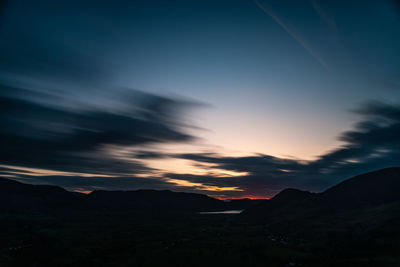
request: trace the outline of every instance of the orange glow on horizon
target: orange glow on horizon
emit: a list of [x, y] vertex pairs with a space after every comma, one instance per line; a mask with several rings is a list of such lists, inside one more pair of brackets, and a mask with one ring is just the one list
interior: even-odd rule
[[217, 168], [218, 164], [208, 163], [201, 163], [193, 164], [196, 162], [186, 159], [172, 158], [166, 159], [151, 159], [142, 161], [146, 164], [151, 168], [156, 169], [153, 173], [146, 174], [140, 175], [144, 177], [148, 177], [154, 174], [159, 175], [163, 173], [184, 174], [189, 175], [210, 176], [218, 178], [229, 177], [237, 177], [249, 175], [249, 172], [239, 172], [231, 170], [228, 170]]
[[245, 195], [237, 197], [222, 196], [208, 195], [211, 197], [221, 200], [232, 200], [249, 199], [260, 199], [267, 200], [271, 199], [270, 197], [262, 196], [249, 195]]
[[214, 191], [218, 192], [225, 191], [243, 191], [245, 190], [238, 188], [240, 187], [223, 187], [207, 185], [200, 183], [196, 183], [185, 180], [173, 179], [167, 178], [166, 181], [170, 183], [172, 183], [178, 186], [185, 187], [192, 187], [197, 190], [208, 191]]
[[74, 189], [73, 192], [87, 194], [89, 194], [94, 191], [92, 190], [78, 189]]

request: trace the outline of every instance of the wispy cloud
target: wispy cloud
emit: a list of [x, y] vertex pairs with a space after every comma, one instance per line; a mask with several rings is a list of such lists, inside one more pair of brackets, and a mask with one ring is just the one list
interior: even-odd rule
[[338, 35], [336, 23], [333, 18], [330, 17], [320, 5], [319, 5], [317, 0], [311, 0], [312, 5], [317, 14], [319, 15], [321, 19], [325, 21], [331, 28], [334, 32], [336, 36]]
[[271, 17], [277, 23], [293, 38], [315, 59], [318, 62], [327, 70], [330, 71], [330, 67], [329, 66], [326, 62], [311, 46], [304, 38], [291, 27], [288, 26], [267, 4], [263, 4], [261, 3], [257, 0], [253, 0], [254, 2], [263, 12]]

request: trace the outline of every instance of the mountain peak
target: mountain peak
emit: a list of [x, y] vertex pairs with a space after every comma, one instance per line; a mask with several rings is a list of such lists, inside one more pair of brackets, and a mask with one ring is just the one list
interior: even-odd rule
[[319, 217], [333, 212], [339, 213], [354, 209], [373, 207], [390, 203], [400, 201], [400, 167], [392, 167], [355, 176], [340, 183], [321, 193], [314, 193], [293, 189], [286, 189], [282, 191], [270, 200], [250, 208], [243, 213], [243, 217], [247, 217], [251, 220], [254, 219], [268, 221], [275, 220], [276, 218], [292, 220], [302, 219], [314, 216]]

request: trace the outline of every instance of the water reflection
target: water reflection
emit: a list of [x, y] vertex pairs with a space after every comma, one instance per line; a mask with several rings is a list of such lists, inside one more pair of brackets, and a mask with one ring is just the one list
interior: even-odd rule
[[199, 214], [239, 214], [244, 210], [228, 210], [226, 211], [221, 211], [205, 212], [199, 212]]

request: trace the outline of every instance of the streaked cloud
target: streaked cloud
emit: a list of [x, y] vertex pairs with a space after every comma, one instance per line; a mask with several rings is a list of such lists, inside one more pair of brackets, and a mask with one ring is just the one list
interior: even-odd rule
[[268, 15], [277, 23], [294, 39], [318, 62], [327, 70], [330, 70], [330, 67], [320, 54], [315, 51], [310, 44], [306, 41], [304, 37], [299, 34], [295, 29], [291, 27], [286, 23], [284, 21], [281, 17], [276, 14], [276, 12], [264, 2], [259, 1], [257, 0], [253, 0], [254, 2], [262, 11]]

